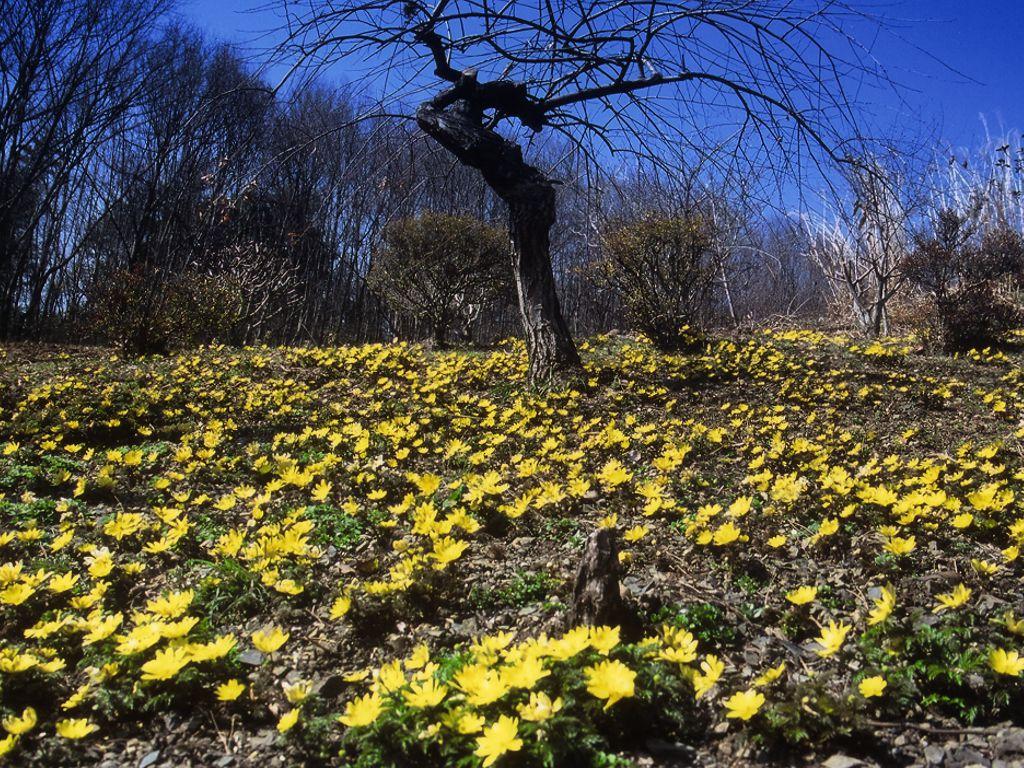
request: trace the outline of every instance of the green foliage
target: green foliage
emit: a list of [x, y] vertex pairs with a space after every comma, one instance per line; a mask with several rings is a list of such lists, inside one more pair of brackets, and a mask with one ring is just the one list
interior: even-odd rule
[[230, 617], [242, 617], [254, 615], [266, 606], [267, 591], [255, 576], [235, 560], [226, 558], [216, 562], [202, 561], [191, 561], [188, 566], [199, 570], [205, 574], [201, 581], [194, 600], [195, 609], [209, 616]]
[[651, 616], [650, 622], [655, 624], [666, 623], [672, 626], [685, 628], [693, 634], [700, 642], [719, 649], [734, 645], [738, 639], [738, 635], [722, 608], [712, 603], [702, 602], [681, 606], [663, 606]]
[[358, 518], [345, 512], [330, 504], [321, 504], [307, 507], [306, 512], [308, 517], [316, 523], [314, 539], [317, 543], [332, 545], [340, 550], [351, 551], [357, 546], [364, 532], [365, 528]]
[[470, 602], [481, 609], [502, 606], [519, 608], [545, 600], [551, 596], [559, 584], [559, 581], [546, 572], [531, 572], [519, 571], [508, 583], [496, 589], [482, 589], [476, 586], [470, 593]]
[[762, 709], [763, 717], [752, 721], [756, 730], [756, 736], [763, 742], [772, 747], [804, 747], [811, 746], [820, 747], [838, 738], [849, 736], [863, 726], [863, 717], [858, 709], [860, 700], [855, 697], [840, 697], [829, 690], [829, 674], [825, 674], [782, 688], [773, 692], [770, 703]]
[[935, 710], [957, 718], [961, 722], [972, 723], [983, 717], [994, 717], [1004, 711], [1009, 701], [1009, 694], [1004, 690], [993, 691], [985, 680], [990, 677], [981, 631], [972, 618], [953, 615], [933, 624], [924, 622], [919, 617], [907, 627], [874, 627], [865, 632], [859, 641], [867, 662], [885, 676], [889, 684], [885, 701], [894, 715], [918, 707]]

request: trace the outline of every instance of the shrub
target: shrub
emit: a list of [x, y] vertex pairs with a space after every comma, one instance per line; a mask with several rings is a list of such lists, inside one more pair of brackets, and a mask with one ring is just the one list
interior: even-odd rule
[[426, 324], [435, 345], [441, 347], [445, 345], [453, 328], [461, 328], [466, 336], [482, 307], [510, 290], [511, 258], [508, 237], [502, 230], [468, 216], [427, 213], [417, 218], [400, 219], [386, 226], [368, 278], [371, 288], [392, 308]]
[[90, 298], [90, 332], [117, 346], [125, 354], [162, 354], [178, 348], [185, 348], [226, 338], [239, 313], [239, 291], [234, 281], [224, 277], [214, 277], [188, 272], [164, 279], [156, 270], [133, 269], [116, 271], [95, 287]]
[[697, 215], [672, 217], [654, 214], [637, 221], [613, 226], [602, 236], [602, 257], [597, 266], [597, 280], [618, 295], [633, 326], [647, 335], [660, 350], [675, 351], [691, 346], [695, 339], [688, 329], [699, 325], [716, 281], [716, 262], [713, 227], [703, 218]]
[[1013, 295], [1024, 273], [1024, 239], [1008, 227], [1000, 226], [983, 231], [972, 216], [948, 210], [938, 212], [931, 232], [916, 238], [915, 247], [902, 264], [904, 275], [930, 298], [934, 306], [934, 321], [923, 328], [926, 338], [937, 337], [947, 352], [959, 352], [991, 345], [1021, 321], [1021, 311]]

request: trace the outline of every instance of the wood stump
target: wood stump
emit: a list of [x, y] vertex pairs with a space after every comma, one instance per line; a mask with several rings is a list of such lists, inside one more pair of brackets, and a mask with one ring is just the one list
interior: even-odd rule
[[576, 577], [573, 596], [573, 621], [575, 625], [619, 625], [627, 619], [627, 612], [620, 589], [617, 532], [611, 528], [600, 528], [590, 535], [586, 542], [582, 559]]

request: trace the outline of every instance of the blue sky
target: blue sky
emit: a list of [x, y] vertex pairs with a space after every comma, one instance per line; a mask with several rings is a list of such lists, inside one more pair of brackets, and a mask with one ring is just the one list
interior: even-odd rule
[[[902, 99], [894, 95], [872, 94], [866, 106], [876, 124], [902, 126], [909, 131], [937, 137], [958, 147], [971, 147], [983, 141], [985, 134], [981, 119], [986, 118], [991, 133], [997, 135], [1011, 129], [1024, 129], [1024, 0], [891, 0], [887, 2], [850, 0], [855, 5], [876, 10], [892, 20], [888, 35], [871, 42], [876, 55], [902, 89]], [[275, 25], [272, 13], [253, 10], [276, 0], [183, 0], [180, 15], [212, 36], [256, 48], [267, 43], [258, 41], [259, 33]]]

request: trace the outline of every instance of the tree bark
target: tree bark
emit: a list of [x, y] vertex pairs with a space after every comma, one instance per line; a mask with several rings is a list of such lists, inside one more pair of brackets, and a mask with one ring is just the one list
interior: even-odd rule
[[577, 625], [619, 625], [623, 623], [626, 613], [620, 590], [617, 537], [615, 529], [599, 528], [588, 537], [576, 577], [573, 596], [573, 622]]
[[422, 105], [417, 112], [417, 121], [422, 130], [441, 144], [463, 164], [480, 170], [485, 180], [509, 207], [512, 262], [529, 362], [528, 378], [531, 384], [540, 385], [552, 382], [562, 374], [580, 367], [580, 359], [562, 313], [556, 290], [550, 254], [550, 230], [556, 219], [554, 182], [539, 170], [524, 161], [521, 148], [483, 124], [483, 106], [474, 101], [475, 80], [468, 75], [461, 83]]

